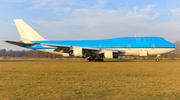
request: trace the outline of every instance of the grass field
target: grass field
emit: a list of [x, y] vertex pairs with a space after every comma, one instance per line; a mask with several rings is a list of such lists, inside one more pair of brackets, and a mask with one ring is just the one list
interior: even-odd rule
[[0, 100], [7, 99], [42, 99], [68, 100], [74, 99], [78, 100], [85, 99], [102, 100], [100, 99], [130, 100], [168, 100], [180, 100], [180, 61], [167, 61], [155, 62], [154, 60], [150, 61], [123, 61], [125, 60], [120, 61], [94, 62], [85, 62], [85, 60], [0, 60]]

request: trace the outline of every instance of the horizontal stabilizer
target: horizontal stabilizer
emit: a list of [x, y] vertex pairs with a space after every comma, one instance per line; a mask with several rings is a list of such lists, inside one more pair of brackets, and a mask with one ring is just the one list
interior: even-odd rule
[[40, 44], [38, 43], [25, 43], [13, 41], [5, 40], [3, 41], [14, 45], [20, 46], [31, 45]]

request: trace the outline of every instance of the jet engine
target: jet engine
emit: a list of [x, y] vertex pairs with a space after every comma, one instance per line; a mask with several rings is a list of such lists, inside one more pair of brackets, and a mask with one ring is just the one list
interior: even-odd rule
[[104, 57], [109, 59], [118, 58], [118, 54], [114, 54], [113, 51], [107, 51], [104, 53]]
[[83, 51], [83, 49], [81, 48], [75, 48], [73, 51], [73, 55], [76, 56], [83, 57], [84, 56]]
[[108, 58], [112, 59], [113, 57], [113, 52], [111, 51], [106, 51], [104, 54], [105, 59], [106, 58]]

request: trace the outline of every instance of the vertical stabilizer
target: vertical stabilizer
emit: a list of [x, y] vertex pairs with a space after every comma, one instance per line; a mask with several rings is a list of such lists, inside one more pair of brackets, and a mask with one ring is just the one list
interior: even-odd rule
[[14, 19], [14, 21], [18, 30], [21, 37], [22, 38], [23, 38], [30, 41], [45, 40], [47, 39], [45, 39], [40, 35], [26, 23], [21, 19]]

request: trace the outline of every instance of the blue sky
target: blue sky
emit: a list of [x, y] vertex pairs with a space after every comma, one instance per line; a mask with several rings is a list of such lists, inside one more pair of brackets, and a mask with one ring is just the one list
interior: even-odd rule
[[46, 39], [58, 40], [62, 40], [83, 39], [102, 39], [120, 37], [148, 36], [159, 36], [164, 38], [171, 42], [180, 41], [180, 3], [176, 0], [0, 0], [0, 49], [4, 48], [8, 50], [10, 49], [17, 50], [28, 50], [26, 49], [15, 46], [2, 42], [2, 40], [13, 40], [18, 41], [20, 37], [15, 25], [13, 19], [22, 19]]

